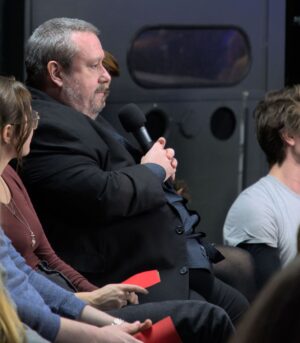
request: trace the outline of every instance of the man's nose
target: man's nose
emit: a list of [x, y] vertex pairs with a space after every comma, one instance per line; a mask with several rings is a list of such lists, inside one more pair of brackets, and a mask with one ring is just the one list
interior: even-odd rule
[[100, 78], [101, 82], [110, 83], [111, 81], [111, 77], [107, 70], [102, 66], [101, 69]]

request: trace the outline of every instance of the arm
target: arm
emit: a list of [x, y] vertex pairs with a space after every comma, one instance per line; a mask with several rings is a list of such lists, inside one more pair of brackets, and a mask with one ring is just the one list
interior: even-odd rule
[[[59, 316], [51, 312], [50, 308], [45, 303], [40, 295], [35, 288], [30, 285], [27, 278], [32, 270], [25, 263], [23, 258], [15, 252], [8, 239], [4, 234], [2, 230], [0, 230], [0, 238], [1, 242], [0, 249], [0, 257], [1, 263], [5, 269], [7, 274], [6, 279], [6, 286], [12, 298], [16, 305], [18, 313], [22, 321], [33, 329], [40, 333], [44, 337], [50, 341], [54, 340], [59, 329], [60, 324], [60, 320]], [[18, 266], [23, 266], [20, 270], [15, 263], [16, 260], [18, 262]], [[16, 256], [11, 256], [12, 251]]]
[[118, 343], [122, 342], [127, 343], [141, 343], [141, 341], [130, 335], [140, 331], [141, 324], [138, 322], [132, 324], [128, 324], [120, 326], [115, 326], [109, 325], [102, 328], [98, 328], [94, 326], [88, 324], [80, 323], [63, 318], [62, 317], [60, 329], [54, 343], [87, 343], [85, 342], [94, 343]]
[[[28, 289], [35, 294], [38, 293], [40, 298], [50, 307], [53, 312], [69, 318], [77, 318], [80, 316], [83, 309], [87, 304], [76, 297], [75, 297], [73, 293], [67, 291], [58, 286], [43, 276], [34, 271], [28, 266], [23, 258], [14, 248], [8, 238], [3, 235], [3, 239], [7, 247], [7, 251], [9, 258], [12, 262], [11, 264], [15, 273], [17, 278], [23, 274], [26, 274], [28, 278], [23, 283], [25, 293]], [[18, 294], [18, 287], [15, 285], [15, 293]]]
[[278, 248], [279, 242], [279, 233], [277, 213], [274, 209], [273, 203], [265, 189], [259, 188], [256, 184], [240, 194], [231, 207], [227, 215], [223, 229], [224, 241], [225, 245], [238, 246], [241, 244], [262, 244], [274, 248]]
[[[144, 165], [137, 165], [123, 168], [116, 171], [104, 171], [97, 163], [86, 156], [74, 156], [71, 151], [67, 156], [45, 156], [40, 159], [46, 159], [45, 165], [54, 165], [57, 171], [50, 168], [46, 171], [38, 170], [37, 174], [40, 173], [46, 177], [44, 179], [34, 180], [34, 176], [30, 174], [24, 175], [24, 180], [32, 191], [35, 200], [35, 195], [42, 198], [44, 194], [50, 194], [52, 199], [63, 199], [65, 203], [72, 203], [72, 210], [81, 212], [89, 208], [89, 215], [99, 218], [108, 219], [117, 216], [125, 217], [134, 215], [148, 210], [153, 207], [160, 206], [166, 202], [160, 181], [155, 174]], [[33, 168], [42, 161], [35, 161], [27, 160], [29, 166], [30, 164], [30, 172], [35, 173]], [[47, 206], [55, 207], [55, 204], [47, 204]], [[36, 201], [35, 205], [38, 209], [39, 204]], [[49, 178], [51, 182], [43, 181]], [[81, 206], [84, 200], [85, 207]]]
[[[116, 318], [104, 312], [98, 310], [88, 305], [83, 310], [80, 317], [80, 320], [85, 323], [100, 327], [108, 325], [115, 325], [119, 326], [123, 328], [128, 326], [128, 323], [118, 319], [120, 323], [115, 324], [115, 320]], [[153, 325], [152, 324], [151, 320], [147, 319], [142, 323], [138, 322], [134, 322], [139, 324], [138, 325], [134, 331], [129, 332], [133, 334], [147, 329], [151, 327]]]
[[59, 258], [53, 250], [47, 238], [28, 194], [22, 181], [14, 170], [9, 165], [5, 169], [3, 174], [6, 182], [10, 189], [13, 189], [14, 201], [24, 216], [34, 234], [36, 235], [38, 243], [33, 251], [30, 245], [24, 240], [24, 236], [28, 231], [23, 232], [23, 227], [18, 227], [19, 223], [10, 212], [6, 215], [8, 223], [4, 229], [6, 233], [12, 241], [14, 246], [22, 256], [26, 258], [26, 262], [34, 268], [36, 267], [37, 259], [47, 262], [50, 268], [54, 269], [62, 273], [65, 277], [69, 279], [78, 291], [92, 291], [98, 288], [92, 284], [74, 269]]
[[[110, 324], [114, 321], [113, 317], [84, 304], [71, 293], [65, 291], [34, 271], [26, 265], [23, 258], [11, 247], [9, 255], [16, 264], [12, 264], [15, 268], [8, 268], [8, 281], [10, 293], [17, 306], [18, 312], [22, 320], [29, 326], [41, 334], [42, 336], [51, 341], [69, 343], [78, 342], [107, 342], [116, 343], [121, 341], [134, 343], [138, 341], [126, 333], [133, 334], [151, 326], [150, 320], [143, 323], [136, 322], [132, 324], [124, 323], [117, 329]], [[70, 317], [76, 317], [84, 322], [91, 324], [87, 325], [63, 318], [51, 312], [50, 308], [43, 302], [39, 292], [46, 293], [50, 293], [51, 306], [61, 314]], [[31, 282], [35, 287], [31, 287], [26, 278], [22, 276], [27, 274]], [[100, 326], [109, 325], [105, 328], [99, 329], [92, 325]], [[12, 280], [12, 274], [15, 274], [15, 278], [16, 282]], [[8, 243], [8, 238], [4, 240]], [[53, 296], [58, 299], [53, 299]]]
[[[166, 202], [160, 179], [150, 170], [142, 164], [135, 164], [128, 152], [123, 147], [116, 143], [112, 137], [106, 136], [101, 132], [101, 128], [97, 131], [92, 128], [99, 123], [89, 123], [89, 118], [79, 118], [74, 114], [73, 126], [66, 128], [61, 121], [55, 125], [51, 123], [47, 123], [42, 109], [44, 120], [35, 134], [31, 153], [24, 162], [25, 180], [30, 186], [29, 190], [42, 197], [45, 192], [58, 199], [63, 197], [65, 202], [72, 202], [72, 209], [82, 211], [82, 200], [89, 210], [89, 214], [105, 219], [117, 216], [132, 216], [162, 205]], [[156, 146], [153, 150], [158, 150], [158, 154], [165, 150]], [[170, 160], [166, 157], [165, 163], [170, 165]], [[156, 163], [151, 157], [147, 162]], [[77, 118], [80, 123], [76, 122]]]
[[70, 266], [65, 263], [55, 254], [44, 233], [43, 234], [43, 238], [37, 250], [37, 254], [40, 259], [47, 261], [50, 267], [63, 273], [77, 288], [81, 292], [74, 293], [78, 298], [86, 302], [92, 306], [101, 310], [107, 310], [119, 308], [125, 306], [127, 303], [138, 304], [138, 297], [136, 293], [148, 294], [147, 290], [141, 287], [134, 285], [112, 284], [99, 288], [90, 283], [79, 273]]
[[272, 276], [275, 272], [281, 269], [281, 265], [278, 248], [272, 248], [265, 244], [249, 244], [243, 243], [238, 246], [246, 250], [253, 256], [255, 270], [256, 282], [258, 291], [263, 287]]
[[[94, 155], [94, 153], [86, 153], [85, 142], [74, 152], [70, 141], [65, 141], [61, 152], [58, 148], [55, 154], [44, 154], [35, 158], [35, 150], [33, 145], [32, 152], [28, 157], [24, 164], [25, 170], [24, 179], [31, 191], [39, 197], [43, 197], [45, 193], [50, 194], [51, 198], [63, 199], [64, 203], [72, 203], [73, 210], [83, 212], [85, 208], [89, 210], [89, 215], [96, 216], [98, 221], [100, 218], [107, 219], [117, 216], [125, 217], [137, 214], [148, 210], [154, 206], [159, 206], [166, 202], [164, 196], [160, 181], [155, 174], [144, 165], [128, 165], [127, 161], [122, 162], [124, 166], [115, 170], [111, 163], [107, 146], [103, 142], [103, 147], [97, 148], [97, 153], [102, 156], [100, 161]], [[55, 203], [46, 205], [55, 207]], [[85, 206], [81, 206], [84, 200]]]

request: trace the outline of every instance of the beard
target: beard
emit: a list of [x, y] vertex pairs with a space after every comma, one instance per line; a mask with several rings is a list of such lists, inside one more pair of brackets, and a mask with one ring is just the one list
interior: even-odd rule
[[[65, 103], [76, 110], [88, 116], [93, 119], [96, 119], [98, 115], [103, 109], [107, 103], [105, 101], [108, 95], [108, 90], [106, 90], [104, 86], [99, 86], [95, 91], [93, 95], [89, 100], [87, 104], [85, 99], [82, 95], [78, 81], [68, 82], [64, 84], [63, 91], [63, 98]], [[99, 101], [97, 98], [101, 92], [103, 96]]]

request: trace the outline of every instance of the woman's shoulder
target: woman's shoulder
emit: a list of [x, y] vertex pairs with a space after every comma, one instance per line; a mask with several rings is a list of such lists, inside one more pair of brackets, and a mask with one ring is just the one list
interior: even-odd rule
[[25, 188], [23, 183], [21, 179], [13, 167], [9, 165], [7, 165], [3, 172], [2, 176], [3, 178], [10, 188], [18, 187], [19, 188], [22, 190]]
[[7, 179], [20, 179], [17, 173], [13, 167], [9, 165], [7, 165], [4, 170], [2, 175], [6, 182]]

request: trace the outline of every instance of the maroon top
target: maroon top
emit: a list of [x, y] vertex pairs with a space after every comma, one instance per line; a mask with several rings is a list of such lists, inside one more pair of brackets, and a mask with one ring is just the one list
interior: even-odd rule
[[[64, 274], [73, 284], [79, 291], [91, 291], [98, 288], [90, 283], [84, 277], [63, 261], [56, 255], [47, 239], [41, 224], [34, 209], [24, 185], [15, 171], [8, 165], [3, 172], [2, 176], [10, 190], [12, 198], [11, 203], [7, 206], [0, 203], [1, 209], [1, 225], [3, 229], [12, 242], [17, 251], [24, 257], [27, 263], [35, 270], [41, 260], [46, 261], [50, 269], [54, 269]], [[33, 248], [30, 230], [34, 233], [36, 242]], [[14, 209], [14, 204], [16, 208], [14, 216], [13, 211], [6, 208]], [[28, 224], [30, 228], [29, 231]]]

